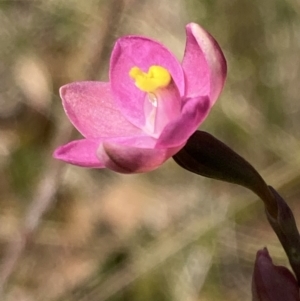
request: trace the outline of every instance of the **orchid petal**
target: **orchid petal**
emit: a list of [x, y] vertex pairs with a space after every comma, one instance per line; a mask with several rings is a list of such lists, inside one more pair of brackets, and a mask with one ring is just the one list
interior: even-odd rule
[[207, 95], [210, 97], [211, 105], [213, 105], [222, 90], [225, 81], [227, 70], [226, 61], [222, 52], [218, 44], [211, 35], [198, 25], [194, 23], [189, 23], [186, 28], [187, 39], [185, 52], [182, 64], [186, 78], [186, 97], [193, 97], [201, 95]]
[[180, 115], [181, 111], [182, 102], [177, 88], [173, 82], [172, 84], [167, 88], [158, 89], [155, 93], [149, 93], [146, 97], [144, 104], [144, 113], [146, 118], [145, 125], [143, 128], [144, 132], [152, 136], [158, 138], [165, 126]]
[[101, 162], [103, 162], [107, 168], [122, 173], [138, 173], [151, 171], [157, 168], [177, 152], [183, 146], [166, 149], [157, 149], [153, 148], [156, 140], [146, 136], [137, 139], [123, 138], [104, 141], [99, 147], [97, 154]]
[[156, 144], [156, 148], [165, 148], [174, 147], [182, 144], [186, 142], [189, 137], [195, 132], [203, 120], [205, 119], [209, 112], [210, 108], [210, 103], [208, 97], [197, 97], [190, 99], [186, 100], [185, 104], [183, 108], [180, 116], [175, 120], [169, 123], [164, 129]]
[[115, 45], [111, 56], [110, 67], [110, 79], [112, 92], [117, 106], [121, 112], [128, 120], [141, 129], [145, 125], [144, 106], [144, 101], [146, 94], [137, 88], [134, 82], [129, 76], [129, 72], [133, 67], [137, 67], [146, 72], [147, 72], [150, 66], [157, 65], [162, 67], [169, 71], [173, 80], [178, 88], [180, 95], [184, 95], [184, 76], [182, 68], [180, 64], [170, 51], [158, 42], [147, 38], [135, 36], [128, 36], [119, 39]]
[[104, 164], [100, 162], [96, 155], [97, 147], [98, 149], [100, 141], [83, 139], [81, 140], [76, 140], [69, 143], [65, 145], [58, 147], [55, 151], [53, 155], [54, 158], [58, 159], [71, 164], [80, 166], [84, 167], [97, 168], [105, 168]]
[[117, 109], [114, 104], [110, 89], [110, 83], [87, 81], [85, 82], [77, 82], [66, 85], [60, 88], [60, 93], [65, 111], [70, 120], [82, 135], [88, 138], [106, 137], [127, 136], [140, 135], [142, 131], [130, 123]]
[[272, 262], [272, 260], [266, 248], [257, 252], [257, 255], [254, 270], [252, 284], [252, 295], [253, 301], [299, 301], [299, 288], [296, 280], [292, 273], [286, 268], [282, 266], [275, 266]]

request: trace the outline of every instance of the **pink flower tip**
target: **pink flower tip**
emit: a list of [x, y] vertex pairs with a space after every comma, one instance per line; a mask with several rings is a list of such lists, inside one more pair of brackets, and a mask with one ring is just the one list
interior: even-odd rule
[[66, 115], [79, 132], [83, 135], [84, 139], [73, 141], [56, 149], [54, 157], [65, 162], [85, 167], [108, 168], [118, 172], [130, 173], [151, 171], [157, 168], [182, 148], [190, 137], [204, 120], [221, 92], [226, 78], [226, 62], [220, 47], [211, 35], [196, 23], [189, 23], [186, 28], [186, 47], [184, 56], [181, 64], [177, 59], [168, 49], [158, 42], [146, 37], [134, 36], [126, 36], [118, 39], [112, 52], [110, 61], [109, 82], [77, 82], [64, 85], [60, 90], [60, 94]]

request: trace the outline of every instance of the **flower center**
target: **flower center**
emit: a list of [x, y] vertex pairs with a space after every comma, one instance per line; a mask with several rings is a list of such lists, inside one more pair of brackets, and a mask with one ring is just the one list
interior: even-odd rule
[[142, 129], [151, 136], [157, 138], [168, 123], [180, 114], [181, 106], [180, 97], [176, 86], [172, 81], [172, 77], [168, 70], [160, 66], [152, 65], [147, 72], [143, 72], [140, 68], [136, 67], [130, 68], [129, 75], [134, 81], [136, 86], [140, 91], [145, 92], [144, 99], [144, 104], [145, 123]]
[[159, 88], [163, 88], [167, 87], [170, 83], [172, 79], [170, 74], [167, 69], [164, 68], [160, 66], [152, 65], [149, 69], [147, 73], [143, 72], [140, 68], [136, 67], [136, 66], [132, 68], [129, 72], [130, 77], [135, 80], [135, 85], [142, 91], [149, 93], [154, 92]]

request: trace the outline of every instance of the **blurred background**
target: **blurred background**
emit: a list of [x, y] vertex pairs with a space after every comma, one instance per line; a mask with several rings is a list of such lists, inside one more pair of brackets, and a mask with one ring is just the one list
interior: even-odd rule
[[224, 92], [201, 128], [213, 134], [251, 162], [263, 176], [267, 183], [279, 190], [293, 210], [297, 221], [300, 216], [300, 110], [299, 98], [300, 90], [300, 2], [296, 0], [185, 0], [0, 0], [0, 299], [12, 301], [77, 301], [166, 300], [174, 301], [251, 300], [251, 275], [257, 250], [267, 246], [275, 263], [287, 265], [285, 254], [265, 218], [261, 202], [244, 188], [196, 176], [182, 169], [171, 159], [157, 170], [147, 174], [131, 175], [116, 174], [108, 170], [91, 170], [68, 165], [52, 159], [52, 151], [58, 146], [79, 136], [65, 116], [58, 93], [59, 87], [69, 82], [81, 80], [107, 80], [110, 53], [116, 38], [126, 34], [140, 34], [160, 40], [181, 59], [185, 43], [185, 25], [191, 21], [200, 23], [217, 39], [228, 61], [228, 77]]

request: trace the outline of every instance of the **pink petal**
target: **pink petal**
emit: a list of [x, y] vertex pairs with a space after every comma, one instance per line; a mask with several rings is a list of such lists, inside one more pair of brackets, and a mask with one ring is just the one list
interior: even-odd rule
[[77, 82], [65, 85], [60, 89], [60, 93], [65, 111], [70, 120], [82, 135], [87, 138], [108, 137], [125, 136], [140, 135], [142, 131], [130, 123], [116, 108], [111, 93], [109, 83], [86, 81], [88, 82]]
[[209, 113], [210, 107], [210, 103], [208, 97], [197, 97], [190, 99], [186, 100], [184, 107], [183, 107], [181, 115], [175, 120], [167, 125], [162, 132], [161, 136], [158, 139], [156, 146], [156, 148], [166, 148], [173, 147], [184, 144], [191, 135], [196, 131], [199, 126]]
[[145, 125], [143, 128], [144, 132], [154, 137], [159, 137], [162, 131], [166, 125], [179, 116], [181, 112], [182, 102], [177, 88], [173, 82], [167, 88], [159, 89], [155, 93], [151, 93], [147, 95], [144, 101], [144, 113], [146, 118]]
[[105, 165], [109, 169], [122, 173], [138, 173], [151, 171], [157, 168], [177, 152], [182, 146], [174, 148], [164, 149], [154, 149], [155, 139], [148, 137], [141, 137], [139, 138], [126, 139], [122, 138], [104, 142], [99, 148], [97, 154], [99, 158]]
[[76, 140], [69, 143], [65, 145], [58, 147], [54, 152], [53, 157], [68, 163], [84, 167], [97, 168], [104, 168], [104, 163], [100, 162], [97, 156], [96, 157], [96, 152], [99, 146], [100, 142], [92, 140], [83, 139], [81, 140]]
[[128, 120], [138, 127], [143, 127], [145, 123], [144, 108], [144, 101], [146, 93], [139, 90], [135, 85], [134, 81], [130, 78], [129, 73], [132, 67], [136, 66], [145, 72], [148, 72], [149, 67], [153, 65], [158, 65], [167, 69], [170, 73], [181, 95], [184, 95], [184, 75], [180, 64], [174, 56], [164, 46], [157, 42], [147, 38], [135, 36], [128, 36], [119, 39], [116, 43], [111, 56], [110, 65], [110, 81], [113, 95], [117, 105], [120, 110]]
[[226, 65], [226, 61], [222, 52], [218, 44], [211, 35], [198, 25], [199, 24], [191, 23], [187, 25], [186, 30], [187, 37], [185, 53], [182, 64], [186, 77], [186, 97], [193, 97], [201, 95], [208, 95], [212, 104], [216, 101], [223, 87], [225, 81], [227, 69]]
[[254, 270], [252, 284], [252, 293], [253, 301], [299, 301], [299, 288], [296, 279], [288, 269], [282, 266], [275, 266], [272, 262], [272, 260], [266, 248], [257, 252], [257, 255]]

